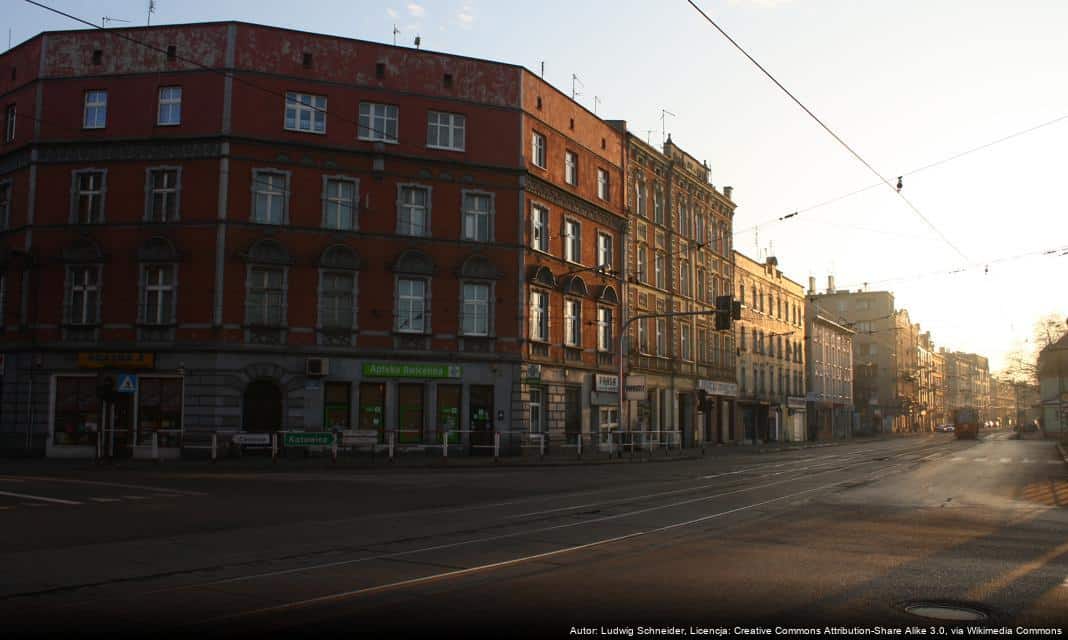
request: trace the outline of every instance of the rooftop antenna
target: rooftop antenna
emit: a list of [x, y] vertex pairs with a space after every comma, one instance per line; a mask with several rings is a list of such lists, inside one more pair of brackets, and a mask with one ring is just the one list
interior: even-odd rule
[[393, 29], [393, 45], [396, 46], [396, 37], [400, 32], [401, 31], [397, 28], [396, 24], [394, 24]]
[[666, 127], [665, 120], [666, 116], [676, 117], [676, 114], [673, 113], [662, 108], [661, 111], [660, 118], [662, 126], [662, 146], [666, 141]]
[[544, 79], [545, 69], [545, 62], [541, 60], [540, 65], [540, 74], [542, 79]]
[[421, 37], [417, 35], [414, 40], [414, 44], [417, 49], [419, 49], [421, 44]]
[[577, 82], [579, 86], [585, 86], [574, 72], [572, 75], [572, 100], [575, 100], [576, 96], [581, 95], [581, 93], [577, 91], [576, 86]]
[[596, 116], [597, 113], [597, 108], [598, 104], [601, 100], [598, 96], [594, 96], [594, 97], [593, 101], [594, 105], [593, 111]]
[[148, 3], [147, 21], [147, 25], [150, 26], [151, 24], [151, 17], [155, 10], [155, 0], [149, 0]]
[[101, 18], [102, 23], [102, 27], [107, 27], [108, 23], [114, 22], [129, 23], [129, 21], [115, 18], [107, 16]]

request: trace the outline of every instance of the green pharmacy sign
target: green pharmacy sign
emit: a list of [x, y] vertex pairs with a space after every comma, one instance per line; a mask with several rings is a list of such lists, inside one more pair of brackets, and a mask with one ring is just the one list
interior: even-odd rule
[[395, 378], [460, 378], [462, 374], [462, 365], [427, 364], [389, 363], [364, 363], [362, 369], [364, 377]]

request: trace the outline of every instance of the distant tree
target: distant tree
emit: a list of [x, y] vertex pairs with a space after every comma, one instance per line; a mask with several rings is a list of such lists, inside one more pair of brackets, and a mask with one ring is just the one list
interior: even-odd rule
[[1038, 319], [1033, 326], [1032, 338], [1024, 343], [1018, 343], [1006, 354], [1006, 365], [1002, 372], [1003, 376], [1016, 382], [1021, 382], [1032, 384], [1038, 384], [1038, 355], [1044, 348], [1056, 342], [1068, 332], [1068, 325], [1062, 317], [1055, 313], [1049, 313]]

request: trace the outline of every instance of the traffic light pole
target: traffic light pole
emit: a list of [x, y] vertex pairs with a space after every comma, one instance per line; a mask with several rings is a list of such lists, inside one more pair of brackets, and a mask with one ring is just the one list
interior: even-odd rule
[[627, 355], [624, 351], [625, 340], [629, 326], [636, 321], [654, 318], [681, 317], [690, 316], [703, 316], [719, 314], [725, 314], [732, 315], [732, 307], [724, 309], [719, 308], [700, 311], [669, 312], [638, 315], [628, 319], [621, 328], [619, 339], [619, 389], [618, 393], [619, 409], [619, 421], [626, 424], [626, 431], [631, 432], [629, 419], [625, 421], [625, 363]]

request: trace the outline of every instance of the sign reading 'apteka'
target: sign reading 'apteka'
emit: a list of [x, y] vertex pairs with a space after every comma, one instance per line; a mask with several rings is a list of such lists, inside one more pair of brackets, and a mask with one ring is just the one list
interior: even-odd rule
[[363, 375], [367, 377], [412, 378], [461, 378], [463, 369], [460, 365], [401, 363], [364, 363], [362, 367]]

